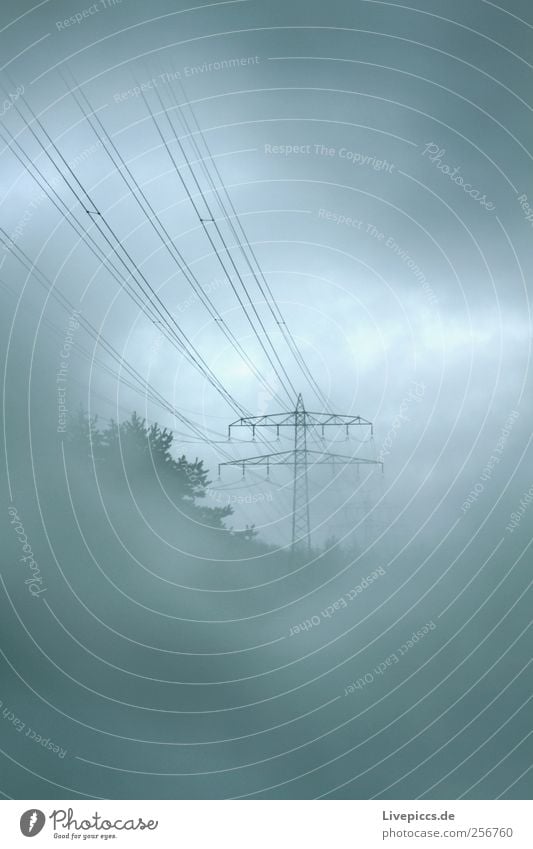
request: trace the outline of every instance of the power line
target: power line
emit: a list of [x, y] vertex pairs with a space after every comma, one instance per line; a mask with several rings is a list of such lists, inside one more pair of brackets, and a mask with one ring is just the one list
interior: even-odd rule
[[[143, 100], [174, 167], [177, 175], [189, 199], [213, 250], [246, 318], [268, 361], [291, 403], [296, 395], [296, 391], [276, 350], [269, 336], [263, 321], [250, 295], [238, 268], [220, 230], [209, 205], [192, 169], [181, 141], [157, 91], [156, 94], [175, 140], [207, 210], [208, 218], [203, 217], [185, 180], [167, 141], [143, 92], [141, 92]], [[256, 327], [243, 299], [239, 293], [216, 244], [207, 227], [208, 222], [212, 223], [232, 267], [244, 291], [247, 300], [259, 324], [264, 336], [265, 342]], [[266, 342], [271, 349], [272, 355], [267, 349]], [[289, 392], [285, 380], [291, 388]], [[282, 378], [280, 371], [284, 374]], [[274, 359], [278, 362], [277, 366]]]
[[[41, 188], [42, 184], [33, 172], [37, 173], [48, 188], [43, 191], [59, 212], [73, 228], [77, 234], [105, 267], [111, 266], [112, 274], [122, 288], [126, 287], [129, 295], [139, 308], [173, 345], [176, 335], [170, 328], [170, 335], [168, 327], [156, 306], [154, 315], [151, 302], [147, 308], [129, 282], [109, 259], [92, 237], [85, 233], [80, 222], [47, 179], [31, 160], [24, 150], [9, 133], [10, 141], [8, 145], [17, 159], [31, 174]], [[46, 137], [76, 181], [89, 203], [84, 202], [72, 186], [31, 127], [31, 120], [26, 125], [78, 202], [84, 210], [100, 216], [102, 221], [112, 233], [116, 243], [120, 245], [118, 238], [101, 215], [87, 192], [37, 117], [29, 106], [25, 104], [33, 119], [38, 123]], [[210, 374], [206, 375], [202, 369], [204, 375], [236, 412], [247, 413], [244, 407], [234, 400], [216, 377], [214, 383]], [[96, 219], [97, 229], [109, 245], [130, 276], [133, 274], [108, 237], [100, 228]], [[181, 343], [180, 351], [190, 360], [191, 356]], [[93, 211], [86, 210], [87, 205], [95, 206]], [[18, 108], [15, 108], [20, 117], [25, 120]], [[161, 316], [162, 321], [155, 316]], [[142, 285], [137, 282], [141, 289]], [[135, 263], [131, 261], [136, 269]]]
[[[92, 130], [104, 149], [164, 246], [191, 287], [232, 346], [243, 360], [251, 371], [275, 397], [275, 392], [250, 358], [221, 315], [203, 289], [198, 279], [186, 261], [183, 255], [175, 245], [168, 231], [161, 221], [154, 208], [126, 162], [81, 88], [75, 80], [78, 91], [90, 110], [90, 115], [86, 111], [72, 89], [71, 93]], [[99, 127], [101, 132], [114, 152], [112, 153], [102, 141], [101, 135], [94, 127], [95, 122]]]
[[[119, 366], [119, 372], [124, 369], [133, 381], [144, 390], [146, 396], [170, 413], [201, 437], [203, 441], [210, 442], [210, 438], [199, 429], [197, 425], [175, 408], [131, 365], [125, 360], [108, 340], [93, 326], [91, 322], [80, 313], [77, 319], [87, 332], [106, 352]], [[30, 272], [61, 306], [70, 314], [78, 312], [72, 302], [51, 283], [48, 279], [32, 262], [24, 252], [7, 234], [0, 226], [0, 239], [12, 253]]]
[[[88, 214], [102, 237], [106, 242], [150, 304], [149, 312], [138, 298], [133, 297], [134, 302], [155, 325], [162, 327], [167, 338], [208, 381], [235, 411], [247, 412], [231, 395], [216, 376], [177, 323], [122, 243], [113, 229], [105, 219], [40, 121], [24, 100], [27, 108], [57, 154], [80, 188], [87, 200], [83, 201], [40, 140], [31, 126], [31, 122], [27, 122], [28, 128], [84, 211]], [[34, 164], [16, 140], [6, 131], [10, 141], [9, 145], [17, 159], [26, 167], [24, 162], [13, 149], [13, 144], [28, 161], [31, 169], [37, 173], [67, 211], [68, 217], [45, 189], [45, 192], [60, 212], [70, 223], [75, 222], [74, 229], [87, 245], [87, 239], [84, 232], [80, 232], [81, 224], [38, 168]], [[121, 288], [125, 286], [131, 297], [133, 289], [126, 279], [119, 278]], [[111, 234], [111, 239], [102, 229], [100, 222]], [[26, 120], [16, 105], [15, 108], [21, 119]], [[103, 263], [107, 265], [108, 258], [104, 255]], [[143, 284], [147, 287], [153, 298], [144, 289]], [[120, 251], [126, 256], [128, 262], [121, 256]], [[129, 262], [135, 273], [127, 266]], [[95, 209], [87, 209], [90, 204]], [[136, 279], [135, 274], [142, 280]], [[34, 177], [41, 187], [38, 179]]]
[[[229, 205], [232, 214], [229, 214], [206, 164], [195, 137], [195, 132], [191, 130], [181, 106], [177, 101], [172, 86], [169, 87], [171, 96], [183, 124], [205, 173], [212, 190], [218, 201], [221, 210], [231, 230], [245, 260], [256, 282], [263, 297], [269, 308], [302, 372], [321, 403], [327, 406], [327, 400], [320, 387], [306, 363], [288, 326], [259, 263], [256, 253], [249, 241], [246, 232], [229, 193], [222, 179], [220, 172], [192, 106], [186, 95], [182, 82], [178, 80], [184, 100], [191, 114], [197, 133], [200, 137], [207, 153], [208, 159], [212, 166]], [[240, 232], [240, 238], [233, 223], [232, 216], [237, 224]], [[254, 269], [244, 245], [249, 252], [255, 265]]]

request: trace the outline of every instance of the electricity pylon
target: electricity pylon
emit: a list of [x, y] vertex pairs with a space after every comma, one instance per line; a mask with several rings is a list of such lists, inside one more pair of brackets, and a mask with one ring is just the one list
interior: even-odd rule
[[290, 412], [247, 417], [242, 417], [228, 426], [228, 439], [231, 439], [232, 427], [251, 427], [253, 440], [258, 428], [275, 427], [278, 439], [282, 428], [292, 428], [294, 432], [294, 446], [293, 450], [266, 454], [220, 463], [218, 469], [219, 477], [222, 466], [240, 466], [244, 477], [246, 467], [266, 466], [268, 477], [271, 466], [278, 465], [293, 466], [292, 552], [301, 546], [310, 550], [311, 545], [308, 476], [308, 465], [342, 465], [383, 465], [381, 461], [311, 450], [307, 446], [307, 434], [311, 429], [320, 428], [323, 439], [326, 427], [344, 427], [347, 438], [351, 426], [369, 427], [371, 437], [373, 433], [373, 424], [362, 417], [327, 412], [321, 413], [309, 412], [305, 409], [301, 393], [299, 394], [295, 410]]

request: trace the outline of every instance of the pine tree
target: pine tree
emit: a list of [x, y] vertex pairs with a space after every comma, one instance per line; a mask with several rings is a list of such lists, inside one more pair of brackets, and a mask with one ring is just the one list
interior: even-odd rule
[[67, 432], [67, 442], [86, 459], [93, 460], [100, 459], [105, 448], [105, 441], [102, 433], [98, 428], [98, 416], [89, 417], [88, 413], [80, 406], [77, 413], [71, 417], [70, 423]]
[[211, 483], [202, 460], [189, 461], [184, 454], [175, 459], [172, 453], [174, 435], [170, 429], [160, 427], [157, 423], [149, 424], [135, 412], [126, 420], [119, 424], [112, 419], [102, 431], [98, 427], [97, 417], [91, 418], [81, 408], [68, 429], [70, 446], [84, 459], [94, 461], [100, 477], [112, 485], [126, 484], [128, 488], [137, 487], [152, 497], [166, 496], [179, 504], [182, 512], [192, 515], [204, 525], [214, 528], [224, 528], [223, 520], [234, 512], [229, 505], [222, 508], [211, 508], [197, 505], [197, 500], [205, 498], [206, 489]]

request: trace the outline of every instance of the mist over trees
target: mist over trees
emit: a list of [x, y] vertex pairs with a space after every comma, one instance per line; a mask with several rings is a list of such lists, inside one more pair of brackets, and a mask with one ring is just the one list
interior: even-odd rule
[[[188, 457], [182, 452], [172, 431], [155, 422], [149, 423], [135, 411], [119, 423], [113, 420], [104, 423], [81, 408], [70, 419], [66, 443], [66, 450], [85, 479], [92, 478], [103, 501], [110, 501], [111, 511], [122, 503], [130, 512], [133, 501], [146, 518], [157, 517], [156, 525], [166, 524], [163, 533], [168, 534], [168, 526], [178, 529], [192, 551], [219, 558], [222, 553], [231, 558], [232, 554], [239, 558], [277, 551], [278, 557], [288, 561], [304, 562], [311, 557], [323, 557], [326, 551], [331, 565], [337, 564], [349, 555], [356, 555], [359, 549], [353, 540], [342, 547], [331, 534], [322, 546], [308, 553], [304, 549], [291, 556], [284, 539], [276, 545], [265, 543], [251, 522], [242, 529], [232, 527], [233, 507], [229, 504], [210, 506], [206, 503], [212, 481], [202, 459]], [[260, 518], [261, 504], [253, 504]]]
[[179, 527], [193, 545], [205, 549], [206, 554], [216, 540], [216, 549], [229, 547], [241, 556], [245, 555], [247, 546], [254, 540], [255, 546], [265, 550], [269, 547], [258, 541], [253, 525], [237, 530], [227, 523], [234, 511], [230, 505], [208, 506], [205, 502], [212, 482], [202, 460], [197, 457], [191, 460], [177, 450], [173, 432], [155, 422], [149, 423], [134, 411], [129, 418], [118, 423], [113, 420], [102, 424], [96, 416], [91, 417], [82, 408], [72, 417], [68, 429], [67, 450], [80, 464], [86, 474], [93, 477], [98, 486], [115, 500], [119, 497], [132, 499], [153, 514], [155, 508], [171, 517], [172, 524]]

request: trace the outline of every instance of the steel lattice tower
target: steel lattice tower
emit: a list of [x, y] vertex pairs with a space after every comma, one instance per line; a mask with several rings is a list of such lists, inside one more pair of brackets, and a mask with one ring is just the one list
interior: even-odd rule
[[228, 440], [231, 439], [232, 427], [251, 427], [253, 440], [258, 428], [275, 427], [278, 438], [281, 428], [292, 428], [294, 432], [294, 450], [266, 454], [220, 463], [218, 468], [219, 478], [222, 466], [240, 466], [244, 477], [246, 467], [266, 466], [268, 476], [272, 465], [293, 466], [293, 478], [292, 540], [291, 547], [293, 552], [300, 547], [305, 547], [309, 552], [311, 544], [308, 475], [309, 464], [346, 465], [380, 465], [383, 469], [383, 463], [377, 460], [341, 455], [323, 451], [310, 450], [307, 446], [308, 430], [319, 428], [323, 439], [326, 427], [344, 427], [347, 438], [350, 426], [361, 426], [370, 428], [371, 436], [373, 432], [373, 424], [362, 417], [328, 412], [318, 413], [309, 412], [305, 408], [302, 395], [298, 394], [296, 408], [292, 411], [285, 413], [243, 417], [228, 426]]
[[293, 489], [292, 534], [292, 545], [293, 551], [298, 544], [305, 544], [308, 550], [310, 549], [310, 520], [308, 486], [307, 451], [307, 438], [306, 415], [302, 395], [299, 393], [295, 412], [294, 431], [294, 466]]

